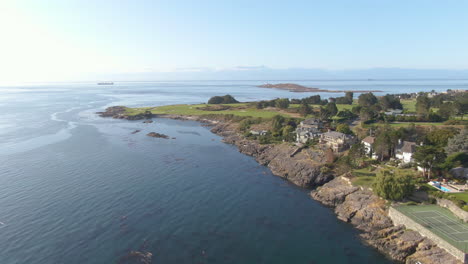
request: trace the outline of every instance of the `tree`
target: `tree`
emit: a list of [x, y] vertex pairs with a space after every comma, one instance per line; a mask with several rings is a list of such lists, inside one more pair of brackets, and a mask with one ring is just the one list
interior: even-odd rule
[[443, 162], [446, 155], [437, 148], [438, 147], [427, 145], [423, 146], [419, 146], [416, 151], [413, 155], [413, 159], [417, 162], [418, 166], [422, 167], [423, 169], [423, 173], [429, 180], [431, 177], [432, 169], [438, 164]]
[[366, 155], [366, 151], [364, 145], [361, 143], [357, 143], [352, 145], [348, 153], [349, 160], [350, 164], [354, 167], [358, 167], [362, 157], [363, 157]]
[[320, 95], [316, 95], [308, 97], [302, 99], [301, 101], [302, 103], [313, 104], [321, 104], [321, 100], [322, 102]]
[[366, 107], [362, 107], [359, 114], [361, 119], [361, 121], [365, 122], [373, 119], [375, 115], [375, 114], [370, 108]]
[[293, 132], [295, 131], [294, 127], [290, 126], [291, 125], [287, 125], [283, 127], [282, 131], [282, 135], [284, 140], [290, 142], [295, 140], [295, 134]]
[[277, 108], [286, 109], [289, 107], [289, 99], [287, 98], [283, 98], [279, 99], [276, 99], [275, 105]]
[[313, 111], [313, 110], [309, 105], [309, 104], [303, 102], [300, 107], [298, 111], [301, 115], [301, 116], [305, 116], [304, 117], [312, 113]]
[[348, 104], [352, 104], [353, 102], [353, 92], [347, 92], [346, 91], [345, 96], [348, 100], [350, 103]]
[[376, 194], [385, 199], [393, 200], [398, 201], [410, 195], [414, 192], [415, 188], [415, 184], [412, 175], [408, 174], [404, 174], [388, 170], [382, 170], [377, 174], [374, 186], [374, 190]]
[[338, 113], [338, 109], [335, 103], [331, 102], [326, 105], [326, 108], [332, 118], [334, 116]]
[[376, 104], [378, 101], [378, 99], [372, 94], [374, 93], [362, 93], [358, 98], [358, 104], [361, 106], [365, 107], [369, 107]]
[[393, 95], [388, 94], [384, 96], [382, 96], [379, 100], [380, 106], [381, 106], [383, 110], [392, 109], [401, 109], [403, 108], [399, 98], [398, 98]]
[[450, 155], [459, 152], [463, 152], [468, 153], [468, 129], [466, 128], [465, 128], [460, 131], [460, 133], [447, 140], [447, 146], [445, 147], [445, 151], [447, 155]]
[[456, 130], [452, 128], [442, 128], [438, 129], [435, 129], [431, 131], [426, 134], [425, 140], [427, 144], [436, 146], [440, 148], [447, 146], [448, 142], [449, 139], [457, 134]]
[[456, 110], [453, 103], [451, 102], [444, 102], [446, 103], [442, 103], [439, 107], [439, 111], [438, 112], [441, 117], [445, 119], [449, 119], [451, 116], [455, 114]]
[[272, 119], [272, 130], [276, 132], [280, 131], [282, 127], [285, 120], [285, 118], [283, 116], [279, 115], [275, 115]]
[[336, 127], [336, 131], [346, 134], [351, 135], [353, 134], [353, 132], [350, 128], [349, 125], [345, 124], [340, 124]]
[[329, 119], [331, 117], [331, 113], [329, 111], [326, 107], [320, 107], [320, 118], [323, 120]]
[[238, 103], [238, 102], [235, 98], [230, 95], [227, 95], [223, 96], [215, 96], [211, 97], [208, 101], [208, 104], [227, 104]]
[[417, 97], [416, 104], [416, 113], [420, 115], [427, 115], [429, 111], [430, 107], [430, 101], [426, 94], [422, 95], [420, 95]]
[[385, 131], [380, 131], [375, 138], [374, 143], [372, 148], [381, 161], [391, 156], [391, 150], [393, 146], [392, 140], [389, 131], [383, 130]]

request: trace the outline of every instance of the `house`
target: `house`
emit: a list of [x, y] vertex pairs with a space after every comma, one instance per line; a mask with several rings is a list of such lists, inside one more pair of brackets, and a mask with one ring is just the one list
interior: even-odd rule
[[354, 137], [350, 135], [347, 135], [343, 133], [334, 131], [331, 131], [324, 133], [321, 135], [320, 142], [325, 145], [332, 149], [334, 152], [338, 152], [343, 151], [349, 148], [352, 143], [353, 145], [354, 141]]
[[304, 120], [300, 123], [296, 130], [296, 139], [298, 143], [305, 143], [310, 139], [318, 138], [322, 133], [323, 125], [322, 121], [318, 119], [312, 118]]
[[385, 115], [401, 115], [403, 111], [402, 109], [388, 109], [385, 113]]
[[417, 144], [415, 142], [403, 141], [399, 140], [399, 142], [395, 150], [395, 157], [400, 160], [404, 163], [409, 163], [413, 161], [412, 157], [416, 150], [416, 148]]
[[373, 159], [377, 159], [377, 155], [375, 154], [373, 150], [373, 145], [376, 137], [368, 136], [361, 141], [364, 146], [365, 152], [369, 157], [370, 155]]
[[255, 130], [250, 130], [250, 132], [249, 130], [250, 134], [254, 135], [265, 136], [268, 132], [269, 131], [263, 130], [259, 131]]

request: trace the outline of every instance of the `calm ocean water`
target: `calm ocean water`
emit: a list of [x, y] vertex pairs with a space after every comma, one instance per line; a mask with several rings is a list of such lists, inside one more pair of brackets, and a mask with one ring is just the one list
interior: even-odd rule
[[[250, 157], [241, 154], [232, 146], [220, 142], [220, 138], [195, 122], [156, 119], [153, 124], [99, 118], [94, 113], [112, 105], [138, 106], [204, 102], [212, 95], [231, 94], [243, 101], [284, 97], [297, 98], [311, 95], [255, 88], [259, 81], [202, 81], [196, 82], [163, 82], [117, 83], [113, 86], [99, 86], [88, 83], [46, 84], [7, 86], [0, 87], [0, 263], [114, 263], [131, 250], [146, 250], [153, 253], [153, 263], [391, 263], [379, 253], [361, 243], [357, 232], [351, 226], [336, 219], [332, 211], [309, 198], [307, 190], [300, 189], [273, 175], [267, 168], [260, 166]], [[386, 92], [406, 92], [426, 90], [467, 89], [468, 80], [420, 80], [415, 81], [303, 81], [298, 83], [322, 88], [359, 90], [380, 89]], [[177, 138], [172, 140], [154, 139], [144, 135], [152, 131], [163, 133]], [[140, 133], [130, 134], [136, 129], [142, 129]], [[325, 98], [331, 94], [321, 93]]]

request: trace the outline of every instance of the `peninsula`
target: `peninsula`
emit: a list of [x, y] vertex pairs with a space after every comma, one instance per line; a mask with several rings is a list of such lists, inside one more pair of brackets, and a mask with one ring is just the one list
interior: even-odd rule
[[335, 93], [354, 92], [358, 93], [379, 92], [383, 92], [380, 90], [331, 90], [318, 88], [308, 87], [301, 85], [293, 83], [284, 83], [272, 84], [269, 83], [261, 85], [260, 85], [256, 87], [265, 88], [270, 88], [274, 89], [287, 90], [291, 92], [301, 93], [310, 92], [322, 92]]
[[[377, 98], [371, 93], [360, 95], [358, 100], [353, 100], [352, 94], [348, 94], [349, 104], [335, 104], [336, 99], [331, 102], [314, 97], [290, 100], [286, 98], [255, 102], [184, 105], [132, 108], [117, 106], [108, 108], [99, 116], [131, 120], [143, 120], [153, 118], [167, 118], [199, 121], [210, 127], [212, 132], [223, 137], [223, 142], [235, 145], [241, 153], [254, 157], [257, 162], [269, 168], [274, 174], [310, 191], [310, 196], [325, 205], [333, 208], [338, 218], [352, 225], [361, 231], [362, 240], [394, 260], [409, 263], [460, 263], [458, 255], [436, 239], [432, 240], [418, 230], [408, 229], [392, 216], [393, 206], [415, 206], [431, 203], [446, 204], [460, 215], [466, 210], [465, 193], [447, 195], [435, 188], [429, 189], [427, 184], [415, 184], [417, 179], [420, 183], [430, 176], [418, 174], [414, 164], [425, 167], [420, 161], [431, 153], [417, 154], [429, 150], [444, 151], [444, 146], [456, 149], [445, 162], [446, 166], [461, 166], [455, 161], [458, 157], [463, 161], [466, 154], [460, 154], [460, 144], [452, 143], [450, 138], [466, 138], [466, 131], [460, 129], [468, 122], [448, 116], [443, 124], [443, 117], [436, 122], [433, 115], [444, 115], [443, 111], [438, 114], [420, 115], [415, 119], [424, 102], [432, 102], [424, 94], [422, 99], [413, 98], [410, 94], [396, 96], [388, 95]], [[456, 102], [468, 96], [466, 92], [441, 95], [446, 99]], [[380, 141], [389, 135], [399, 135], [404, 141], [394, 146], [389, 141]], [[417, 147], [410, 139], [416, 140], [423, 137], [431, 147]], [[421, 198], [412, 198], [415, 191], [426, 194]], [[443, 102], [439, 110], [452, 105]], [[398, 108], [402, 111], [389, 111], [390, 107]], [[404, 163], [409, 156], [413, 163]], [[431, 156], [431, 163], [439, 158]], [[377, 115], [368, 111], [381, 111]], [[432, 140], [442, 140], [437, 145]], [[415, 102], [420, 108], [413, 109]], [[438, 150], [434, 146], [443, 147]]]

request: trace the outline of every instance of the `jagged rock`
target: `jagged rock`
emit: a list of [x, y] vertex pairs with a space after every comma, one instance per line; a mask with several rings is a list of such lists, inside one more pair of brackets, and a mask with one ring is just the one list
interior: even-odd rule
[[152, 253], [148, 252], [132, 251], [131, 250], [128, 254], [120, 258], [118, 261], [119, 264], [151, 264], [152, 262]]
[[260, 144], [256, 141], [250, 140], [246, 140], [237, 133], [236, 127], [228, 123], [219, 123], [211, 129], [212, 132], [222, 136], [225, 143], [236, 145], [240, 152], [254, 157], [262, 165], [268, 166], [275, 175], [285, 178], [297, 185], [303, 187], [309, 187], [318, 186], [327, 182], [334, 177], [329, 174], [325, 174], [321, 172], [321, 168], [325, 163], [321, 160], [312, 160], [307, 153], [300, 152], [292, 157], [290, 155], [294, 150], [295, 147], [285, 144], [270, 144], [264, 145]]
[[343, 177], [339, 177], [310, 192], [312, 198], [326, 205], [335, 207], [335, 212], [338, 218], [352, 224], [357, 228], [364, 232], [361, 236], [366, 242], [391, 258], [395, 260], [413, 264], [419, 263], [430, 264], [450, 264], [461, 263], [446, 251], [438, 247], [432, 242], [415, 231], [407, 230], [402, 226], [394, 226], [391, 220], [388, 216], [387, 207], [385, 201], [376, 196], [370, 191], [355, 187], [351, 185], [350, 181]]
[[319, 187], [315, 190], [310, 193], [313, 199], [317, 200], [326, 205], [335, 207], [339, 204], [343, 203], [346, 196], [358, 190], [360, 188], [349, 185], [343, 177], [338, 177], [325, 185], [321, 187]]
[[169, 136], [162, 134], [154, 132], [151, 132], [146, 135], [148, 136], [158, 138], [169, 139]]
[[379, 251], [384, 252], [388, 255], [394, 260], [403, 261], [409, 256], [415, 252], [418, 246], [424, 239], [418, 232], [413, 231], [409, 230], [405, 230], [403, 226], [391, 226], [393, 227], [386, 228], [373, 233], [370, 237], [363, 236], [367, 242], [377, 248]]
[[433, 242], [426, 238], [419, 244], [419, 245], [415, 253], [411, 255], [406, 258], [406, 264], [415, 264], [419, 263], [430, 264], [461, 264], [462, 262], [458, 260], [444, 250], [436, 246]]

